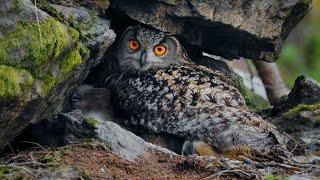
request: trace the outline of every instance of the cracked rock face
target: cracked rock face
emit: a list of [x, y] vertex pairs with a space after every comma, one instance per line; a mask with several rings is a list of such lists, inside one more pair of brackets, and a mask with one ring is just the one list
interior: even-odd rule
[[264, 0], [260, 1], [254, 0], [226, 1], [222, 0], [215, 1], [203, 0], [205, 1], [195, 0], [150, 0], [141, 2], [121, 0], [112, 0], [109, 5], [117, 12], [124, 13], [131, 18], [142, 23], [157, 29], [180, 35], [187, 40], [190, 44], [199, 46], [203, 51], [230, 59], [233, 58], [243, 57], [253, 59], [259, 59], [271, 62], [274, 61], [279, 54], [282, 46], [283, 41], [288, 35], [292, 29], [300, 20], [305, 14], [311, 5], [311, 0], [304, 1], [296, 0], [284, 1], [286, 0]]

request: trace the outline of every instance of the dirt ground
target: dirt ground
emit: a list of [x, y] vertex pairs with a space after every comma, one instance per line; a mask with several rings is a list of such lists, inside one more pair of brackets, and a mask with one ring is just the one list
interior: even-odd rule
[[134, 162], [132, 162], [125, 160], [113, 153], [107, 148], [89, 143], [82, 143], [80, 144], [75, 144], [56, 149], [47, 149], [43, 147], [27, 150], [17, 154], [8, 155], [0, 160], [0, 179], [4, 178], [7, 179], [37, 179], [42, 177], [61, 178], [92, 179], [202, 179], [208, 177], [214, 173], [206, 167], [204, 163], [198, 162], [182, 156], [172, 156], [159, 152], [152, 152], [152, 154], [148, 156], [139, 158]]
[[50, 179], [140, 179], [232, 179], [265, 179], [272, 180], [278, 178], [280, 174], [286, 177], [290, 174], [297, 172], [303, 172], [304, 170], [296, 167], [268, 162], [268, 171], [272, 171], [275, 167], [277, 173], [269, 174], [265, 171], [264, 164], [255, 164], [252, 162], [241, 161], [234, 159], [234, 160], [217, 155], [217, 157], [183, 156], [169, 154], [157, 151], [153, 151], [147, 156], [140, 157], [133, 162], [125, 160], [113, 153], [110, 149], [100, 142], [90, 141], [70, 145], [54, 149], [48, 149], [39, 145], [37, 147], [17, 153], [10, 154], [0, 159], [0, 179], [37, 179], [41, 178]]
[[180, 156], [173, 156], [165, 155], [159, 152], [154, 152], [154, 156], [142, 157], [135, 162], [132, 162], [124, 160], [118, 156], [101, 148], [96, 148], [85, 146], [79, 146], [75, 148], [71, 148], [73, 153], [65, 156], [65, 162], [68, 164], [77, 166], [87, 170], [89, 172], [88, 176], [92, 178], [103, 179], [103, 178], [112, 179], [191, 179], [197, 179], [207, 177], [212, 174], [209, 170], [207, 170], [199, 164], [195, 163], [194, 164], [190, 164], [187, 159]]

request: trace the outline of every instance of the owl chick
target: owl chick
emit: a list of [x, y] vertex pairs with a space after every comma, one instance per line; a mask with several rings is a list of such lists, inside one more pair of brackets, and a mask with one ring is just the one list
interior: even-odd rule
[[[200, 149], [210, 147], [202, 142], [198, 143], [198, 139], [204, 141], [219, 151], [223, 151], [238, 146], [247, 146], [253, 149], [259, 149], [272, 146], [283, 140], [273, 125], [266, 122], [258, 115], [250, 113], [245, 106], [245, 101], [237, 89], [228, 84], [228, 77], [217, 71], [200, 66], [194, 65], [189, 59], [186, 53], [177, 39], [170, 35], [136, 26], [137, 27], [129, 27], [123, 34], [115, 47], [113, 54], [114, 57], [110, 60], [108, 65], [114, 73], [121, 74], [118, 76], [112, 76], [111, 88], [113, 92], [113, 103], [119, 112], [120, 117], [127, 126], [135, 127], [139, 126], [148, 130], [153, 133], [167, 133], [188, 139], [181, 149], [191, 152], [212, 152], [211, 149], [205, 150]], [[94, 88], [89, 91], [95, 91]]]

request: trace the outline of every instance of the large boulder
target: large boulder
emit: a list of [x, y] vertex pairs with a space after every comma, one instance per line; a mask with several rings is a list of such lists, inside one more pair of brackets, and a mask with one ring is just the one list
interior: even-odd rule
[[279, 112], [284, 112], [300, 104], [303, 104], [308, 105], [320, 103], [320, 83], [316, 82], [316, 81], [309, 77], [303, 75], [296, 78], [294, 86], [291, 91], [288, 95], [287, 97], [283, 97], [281, 101], [275, 105], [275, 106], [272, 110], [273, 115], [274, 114], [279, 114]]
[[85, 79], [91, 68], [98, 64], [105, 50], [111, 45], [115, 38], [115, 34], [109, 28], [109, 21], [95, 17], [95, 23], [87, 30], [90, 35], [89, 38], [83, 38], [83, 32], [79, 32], [76, 26], [71, 27], [72, 23], [63, 23], [56, 18], [41, 10], [29, 0], [19, 0], [5, 1], [1, 0], [0, 5], [0, 115], [0, 148], [14, 138], [30, 121], [34, 121], [49, 117], [67, 107], [70, 95], [77, 86]]
[[271, 62], [275, 60], [281, 49], [283, 41], [288, 35], [292, 29], [300, 20], [305, 14], [311, 5], [311, 0], [304, 1], [298, 0], [264, 0], [260, 1], [256, 0], [248, 0], [230, 1], [220, 0], [214, 1], [204, 0], [143, 0], [138, 3], [136, 1], [118, 0], [110, 0], [110, 6], [119, 14], [124, 14], [137, 21], [157, 29], [180, 35], [192, 45], [198, 45], [203, 51], [228, 58], [235, 58], [242, 57], [254, 59], [259, 59]]

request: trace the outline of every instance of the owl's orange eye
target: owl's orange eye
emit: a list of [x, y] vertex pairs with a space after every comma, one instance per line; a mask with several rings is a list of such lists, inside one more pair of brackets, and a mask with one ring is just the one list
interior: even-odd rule
[[166, 46], [159, 44], [160, 45], [156, 45], [153, 49], [153, 53], [154, 52], [156, 56], [161, 56], [165, 54], [167, 50]]
[[131, 39], [130, 41], [129, 39], [129, 48], [132, 50], [138, 50], [140, 47], [140, 45], [138, 41], [136, 40]]

